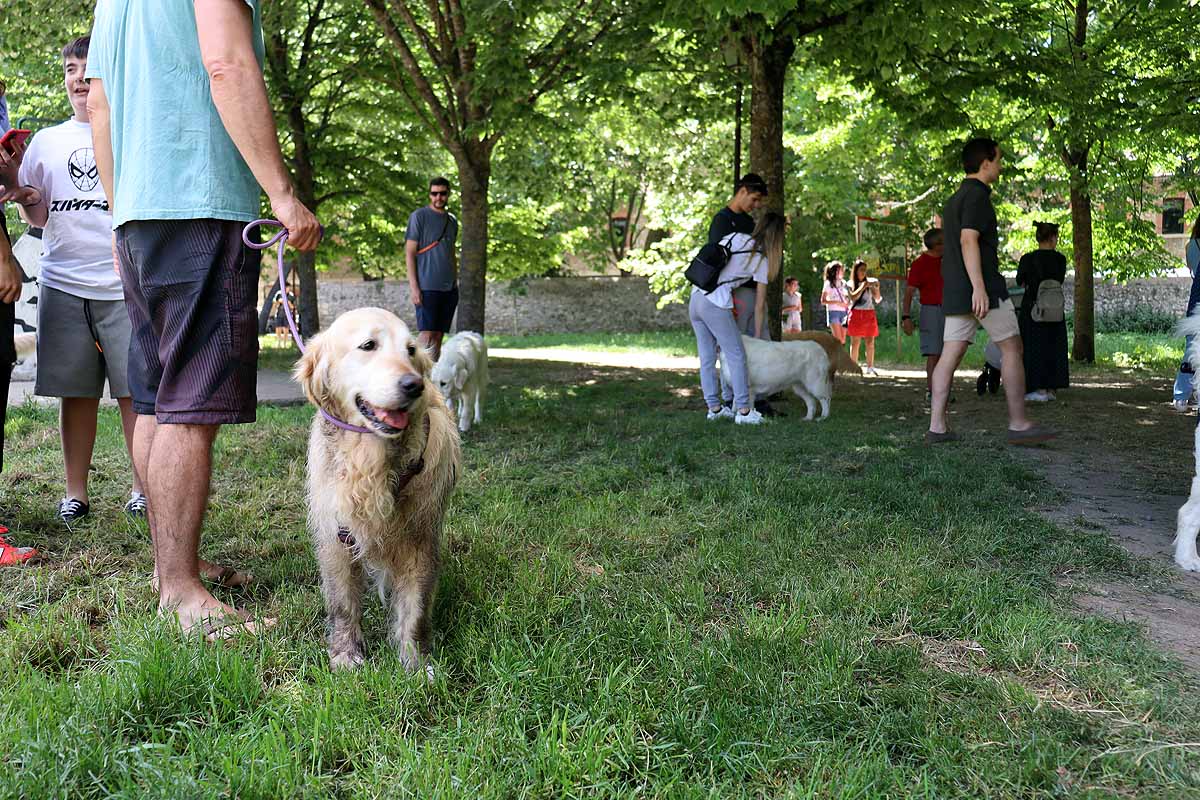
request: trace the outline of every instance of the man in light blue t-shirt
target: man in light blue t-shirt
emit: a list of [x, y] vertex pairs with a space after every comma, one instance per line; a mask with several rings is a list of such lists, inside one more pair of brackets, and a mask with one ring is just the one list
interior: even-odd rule
[[301, 250], [314, 250], [321, 234], [315, 216], [297, 200], [280, 150], [261, 68], [263, 45], [259, 0], [200, 0], [164, 3], [153, 0], [98, 0], [86, 75], [91, 81], [88, 102], [97, 166], [113, 216], [114, 242], [132, 327], [128, 374], [135, 412], [134, 464], [145, 483], [159, 590], [159, 611], [174, 613], [182, 627], [216, 640], [238, 630], [255, 631], [247, 615], [217, 601], [200, 580], [202, 575], [225, 585], [244, 585], [248, 575], [198, 560], [198, 547], [211, 476], [211, 448], [220, 424], [253, 422], [256, 408], [258, 253], [242, 244], [244, 223], [259, 217], [261, 185], [275, 215], [290, 232], [289, 244]]

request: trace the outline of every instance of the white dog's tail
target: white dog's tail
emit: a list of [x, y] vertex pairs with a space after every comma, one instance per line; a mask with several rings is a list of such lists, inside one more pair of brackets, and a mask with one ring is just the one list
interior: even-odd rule
[[[1189, 336], [1196, 337], [1200, 336], [1200, 313], [1183, 319], [1176, 326], [1176, 335], [1185, 337]], [[1193, 369], [1200, 371], [1200, 338], [1194, 338], [1184, 357], [1192, 365]]]

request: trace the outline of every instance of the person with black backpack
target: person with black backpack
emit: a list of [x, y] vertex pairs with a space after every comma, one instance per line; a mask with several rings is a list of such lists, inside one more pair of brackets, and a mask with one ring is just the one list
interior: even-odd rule
[[1065, 317], [1065, 297], [1063, 288], [1067, 267], [1066, 257], [1057, 250], [1059, 226], [1052, 223], [1036, 222], [1038, 249], [1024, 255], [1019, 262], [1016, 283], [1026, 289], [1018, 318], [1024, 349], [1024, 365], [1026, 380], [1026, 402], [1044, 402], [1056, 400], [1055, 391], [1069, 386], [1068, 338]]
[[[716, 244], [705, 245], [685, 274], [694, 286], [689, 303], [689, 317], [696, 337], [700, 363], [700, 377], [709, 421], [733, 418], [737, 424], [761, 424], [763, 415], [751, 407], [744, 350], [739, 329], [733, 313], [733, 290], [749, 280], [755, 284], [756, 336], [760, 336], [764, 325], [767, 285], [778, 273], [781, 266], [785, 221], [781, 214], [771, 212], [764, 215], [751, 234], [731, 233]], [[718, 354], [728, 367], [732, 386], [721, 386], [720, 375], [716, 366]]]

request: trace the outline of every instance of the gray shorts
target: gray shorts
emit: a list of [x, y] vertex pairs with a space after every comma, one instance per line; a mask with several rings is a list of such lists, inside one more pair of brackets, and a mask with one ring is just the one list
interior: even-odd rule
[[88, 300], [42, 285], [38, 301], [37, 358], [35, 393], [41, 396], [75, 398], [101, 398], [107, 377], [111, 398], [130, 397], [127, 372], [131, 327], [124, 300]]
[[919, 328], [920, 350], [922, 356], [933, 356], [940, 355], [943, 350], [945, 322], [945, 315], [941, 305], [927, 305], [921, 304], [919, 314]]

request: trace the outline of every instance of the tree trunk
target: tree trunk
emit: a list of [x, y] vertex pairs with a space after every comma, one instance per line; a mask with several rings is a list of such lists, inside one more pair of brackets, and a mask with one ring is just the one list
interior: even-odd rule
[[[1072, 173], [1070, 193], [1075, 276], [1074, 283], [1074, 331], [1072, 358], [1076, 361], [1092, 363], [1095, 359], [1094, 293], [1092, 209], [1088, 168], [1089, 146], [1067, 148], [1065, 159]], [[1089, 12], [1088, 0], [1078, 0], [1075, 7], [1075, 28], [1073, 36], [1075, 47], [1082, 51], [1087, 39]]]
[[1092, 207], [1090, 195], [1081, 180], [1074, 180], [1070, 191], [1074, 257], [1074, 332], [1072, 356], [1075, 361], [1091, 363], [1095, 360], [1094, 293], [1092, 223]]
[[461, 214], [460, 219], [461, 257], [459, 265], [459, 303], [456, 330], [485, 333], [487, 255], [489, 214], [488, 195], [493, 144], [488, 142], [475, 143], [456, 159], [461, 193]]
[[[783, 214], [785, 207], [784, 184], [783, 107], [784, 85], [788, 67], [795, 50], [795, 42], [791, 37], [779, 36], [766, 41], [760, 34], [750, 38], [749, 61], [752, 92], [751, 111], [750, 170], [762, 176], [768, 185], [767, 209]], [[781, 315], [783, 275], [781, 270], [768, 287], [767, 301], [769, 330], [772, 339], [780, 340], [783, 320]]]

